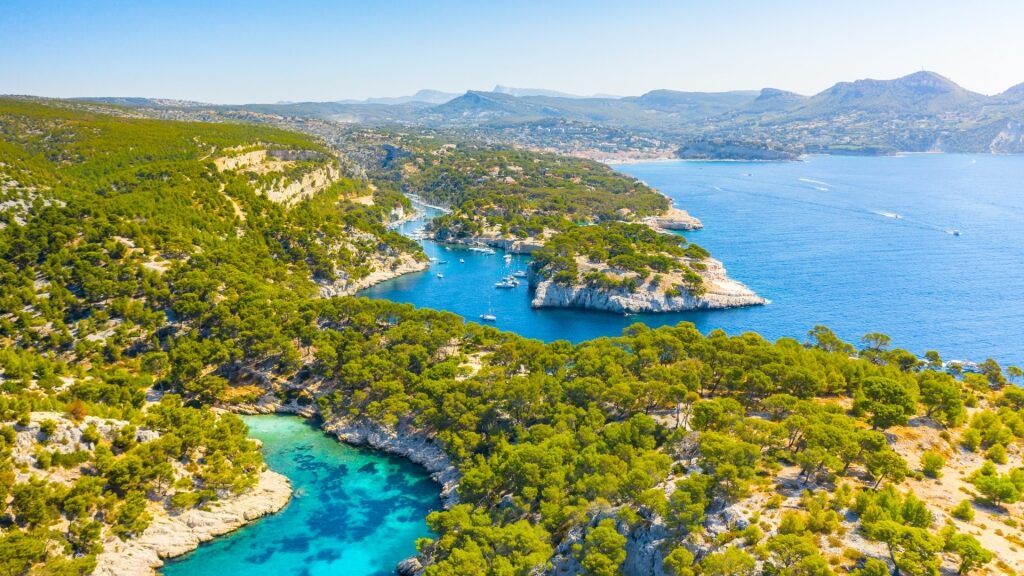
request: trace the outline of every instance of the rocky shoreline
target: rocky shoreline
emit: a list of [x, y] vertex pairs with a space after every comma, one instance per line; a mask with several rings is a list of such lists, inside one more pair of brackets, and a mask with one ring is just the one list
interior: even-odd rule
[[354, 280], [342, 279], [332, 282], [320, 283], [318, 293], [321, 298], [327, 298], [339, 296], [351, 296], [360, 291], [382, 282], [396, 278], [403, 275], [428, 269], [430, 264], [428, 261], [422, 261], [403, 253], [398, 259], [391, 263], [389, 267], [379, 268], [364, 277]]
[[285, 476], [267, 469], [262, 472], [256, 486], [243, 494], [223, 499], [207, 509], [192, 509], [177, 515], [169, 515], [162, 510], [155, 512], [152, 523], [140, 536], [126, 542], [113, 537], [104, 542], [104, 551], [97, 556], [97, 564], [93, 574], [100, 576], [154, 576], [166, 559], [182, 555], [195, 550], [200, 544], [231, 532], [261, 517], [278, 512], [286, 506], [291, 497], [292, 490], [290, 482]]
[[[444, 508], [448, 509], [459, 503], [458, 490], [460, 474], [448, 455], [429, 433], [416, 429], [407, 421], [391, 427], [363, 418], [350, 418], [342, 416], [334, 416], [322, 420], [320, 428], [340, 441], [353, 446], [364, 446], [406, 459], [423, 467], [440, 487], [439, 494]], [[289, 414], [310, 418], [322, 416], [316, 408], [300, 406], [294, 403], [282, 404], [274, 395], [266, 395], [257, 403], [239, 407], [238, 412], [254, 414]], [[398, 573], [404, 575], [420, 575], [425, 571], [419, 556], [413, 556], [402, 561], [395, 567]]]
[[[322, 298], [327, 298], [339, 296], [350, 296], [372, 286], [403, 275], [428, 269], [430, 265], [428, 261], [416, 259], [413, 255], [399, 252], [392, 259], [378, 258], [373, 261], [373, 272], [363, 277], [355, 279], [342, 278], [329, 282], [318, 282], [319, 286], [318, 294]], [[393, 210], [386, 225], [393, 228], [419, 217], [420, 213], [415, 209], [406, 213], [401, 207]]]
[[703, 223], [697, 218], [691, 215], [687, 211], [676, 208], [671, 208], [663, 214], [658, 216], [645, 218], [644, 222], [650, 226], [658, 230], [669, 230], [688, 231], [703, 229]]
[[460, 475], [448, 456], [430, 435], [416, 430], [407, 423], [401, 423], [395, 427], [388, 427], [366, 419], [352, 419], [341, 417], [336, 417], [323, 422], [322, 429], [344, 443], [357, 446], [366, 446], [386, 453], [404, 458], [423, 467], [440, 486], [440, 495], [444, 508], [450, 508], [459, 502], [457, 491]]
[[443, 449], [429, 433], [415, 429], [409, 422], [402, 422], [395, 426], [389, 427], [364, 418], [350, 418], [342, 416], [332, 416], [324, 419], [315, 407], [303, 407], [294, 403], [282, 404], [274, 395], [266, 395], [259, 402], [238, 408], [238, 413], [257, 414], [289, 414], [309, 418], [322, 417], [321, 429], [344, 443], [356, 446], [364, 446], [406, 459], [425, 468], [432, 478], [440, 487], [440, 495], [444, 507], [449, 508], [459, 503], [457, 490], [460, 477], [458, 470]]
[[679, 296], [669, 296], [662, 287], [642, 286], [631, 292], [625, 289], [613, 289], [577, 284], [566, 285], [539, 277], [532, 266], [529, 271], [529, 282], [533, 295], [531, 306], [535, 308], [555, 307], [591, 309], [623, 314], [632, 313], [655, 313], [732, 308], [767, 304], [768, 300], [759, 296], [745, 285], [728, 277], [722, 262], [709, 258], [703, 261], [706, 268], [701, 274], [704, 284], [704, 293], [696, 296], [683, 291]]

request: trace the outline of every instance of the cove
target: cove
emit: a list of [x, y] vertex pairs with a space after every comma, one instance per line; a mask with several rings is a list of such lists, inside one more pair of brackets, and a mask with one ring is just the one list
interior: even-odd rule
[[[526, 285], [512, 290], [496, 290], [492, 285], [511, 270], [524, 269], [529, 257], [518, 256], [506, 267], [500, 254], [488, 255], [422, 241], [427, 254], [436, 259], [429, 271], [403, 276], [367, 289], [361, 295], [452, 311], [473, 322], [489, 310], [497, 317], [496, 326], [530, 338], [578, 341], [618, 334], [635, 321], [654, 326], [689, 321], [705, 333], [720, 328], [733, 335], [752, 330], [772, 340], [785, 336], [804, 340], [808, 330], [819, 323], [830, 327], [842, 338], [856, 344], [864, 333], [879, 331], [892, 336], [893, 344], [920, 355], [932, 348], [947, 358], [979, 361], [991, 356], [1005, 365], [1024, 362], [1024, 222], [1024, 156], [926, 154], [891, 157], [816, 156], [796, 163], [676, 161], [621, 165], [615, 168], [647, 182], [704, 222], [705, 230], [683, 234], [725, 263], [730, 275], [773, 302], [766, 306], [726, 310], [631, 316], [570, 309], [531, 309]], [[408, 222], [401, 227], [407, 233], [421, 227], [424, 222]]]
[[428, 513], [441, 508], [438, 487], [423, 469], [403, 459], [346, 445], [326, 435], [307, 420], [292, 416], [243, 416], [250, 429], [250, 435], [262, 441], [265, 460], [270, 468], [289, 477], [293, 487], [293, 498], [286, 508], [230, 534], [203, 545], [194, 552], [168, 562], [162, 570], [165, 576], [223, 576], [227, 574], [246, 574], [250, 576], [327, 575], [377, 576], [394, 574], [396, 563], [415, 554], [415, 540], [432, 535], [424, 521]]

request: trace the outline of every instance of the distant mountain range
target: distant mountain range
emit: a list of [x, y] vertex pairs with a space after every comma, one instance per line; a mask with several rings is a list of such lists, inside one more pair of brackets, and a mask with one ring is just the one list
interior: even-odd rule
[[[1024, 153], [1024, 83], [992, 97], [975, 93], [938, 74], [924, 71], [891, 80], [864, 80], [841, 82], [811, 97], [768, 87], [759, 91], [693, 92], [658, 90], [631, 97], [585, 97], [546, 90], [497, 86], [491, 91], [469, 91], [460, 95], [428, 90], [406, 97], [352, 101], [208, 107], [220, 111], [243, 111], [344, 121], [348, 123], [420, 125], [433, 128], [467, 131], [510, 143], [582, 154], [675, 154], [687, 157], [769, 158], [790, 157], [805, 153], [878, 154], [933, 151], [1003, 153]], [[169, 104], [164, 100], [111, 98], [95, 100], [129, 106], [150, 106], [160, 108], [196, 108], [196, 103]]]
[[410, 96], [398, 97], [389, 97], [371, 98], [361, 101], [348, 100], [338, 101], [344, 103], [357, 103], [390, 105], [416, 103], [433, 104], [442, 104], [459, 96], [460, 94], [427, 89], [423, 89]]

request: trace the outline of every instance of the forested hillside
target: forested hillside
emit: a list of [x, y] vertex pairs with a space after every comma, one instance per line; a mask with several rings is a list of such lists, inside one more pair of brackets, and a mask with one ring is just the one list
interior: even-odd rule
[[[12, 100], [0, 100], [0, 388], [0, 510], [3, 514], [0, 565], [4, 574], [90, 572], [105, 541], [137, 537], [156, 513], [192, 508], [251, 488], [257, 481], [263, 462], [239, 419], [212, 414], [205, 405], [226, 390], [221, 377], [172, 360], [178, 350], [200, 349], [225, 360], [269, 353], [298, 363], [298, 353], [277, 323], [279, 311], [265, 309], [272, 300], [309, 298], [317, 295], [317, 284], [364, 277], [380, 262], [423, 257], [417, 246], [383, 227], [384, 218], [408, 205], [397, 192], [370, 191], [367, 184], [340, 176], [328, 149], [298, 134], [239, 125], [209, 125], [123, 119]], [[329, 184], [321, 177], [313, 197], [290, 204], [269, 199], [273, 193], [288, 189], [301, 193], [303, 178], [318, 171], [334, 173]], [[278, 159], [242, 166], [230, 161], [267, 149]], [[156, 403], [170, 375], [192, 383]], [[191, 319], [219, 303], [217, 317], [198, 324]], [[206, 339], [213, 327], [230, 327], [232, 338]], [[369, 206], [348, 201], [368, 195], [374, 200]]]
[[452, 212], [432, 221], [430, 225], [435, 237], [442, 240], [466, 240], [483, 237], [544, 240], [552, 233], [575, 225], [614, 220], [635, 220], [664, 213], [670, 206], [669, 200], [646, 185], [596, 162], [461, 140], [451, 141], [395, 135], [387, 142], [404, 153], [395, 155], [388, 165], [403, 188], [431, 203], [451, 208]]
[[[654, 574], [722, 576], [759, 574], [873, 576], [1022, 571], [1023, 395], [1006, 380], [1022, 373], [986, 361], [981, 374], [948, 374], [933, 353], [924, 362], [879, 334], [867, 335], [858, 349], [839, 341], [827, 328], [815, 327], [804, 341], [701, 333], [688, 323], [653, 330], [637, 323], [617, 338], [547, 344], [465, 322], [453, 314], [352, 297], [318, 298], [317, 282], [360, 274], [365, 262], [419, 253], [415, 245], [387, 231], [382, 224], [405, 201], [384, 178], [370, 185], [339, 173], [329, 185], [281, 202], [269, 197], [316, 170], [331, 171], [332, 151], [304, 136], [248, 126], [121, 119], [4, 99], [0, 104], [0, 159], [4, 185], [0, 298], [0, 497], [0, 566], [5, 574], [89, 573], [98, 544], [144, 530], [147, 510], [165, 513], [208, 504], [249, 486], [262, 466], [238, 419], [209, 410], [287, 410], [319, 417], [325, 428], [345, 424], [427, 439], [442, 449], [458, 472], [457, 503], [427, 519], [438, 536], [419, 542], [418, 568], [427, 574]], [[654, 194], [643, 194], [633, 211], [657, 208]], [[642, 252], [628, 255], [645, 268], [660, 265]], [[700, 257], [696, 248], [680, 245], [663, 249]], [[532, 200], [558, 202], [558, 194]]]

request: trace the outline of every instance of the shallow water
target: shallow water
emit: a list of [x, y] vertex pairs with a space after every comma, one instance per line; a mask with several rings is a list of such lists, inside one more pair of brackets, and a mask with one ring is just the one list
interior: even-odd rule
[[415, 554], [416, 538], [432, 536], [425, 523], [427, 513], [440, 508], [439, 489], [422, 468], [402, 459], [345, 445], [326, 435], [303, 419], [287, 416], [246, 416], [252, 436], [262, 441], [265, 459], [270, 468], [290, 478], [294, 490], [293, 499], [284, 510], [207, 544], [190, 554], [168, 563], [162, 571], [166, 576], [223, 576], [231, 574], [245, 574], [249, 576], [322, 575], [390, 575], [399, 561]]
[[[803, 162], [775, 163], [715, 162], [660, 162], [616, 167], [643, 180], [704, 221], [705, 230], [685, 234], [724, 262], [730, 274], [773, 302], [769, 305], [751, 308], [626, 317], [588, 310], [531, 310], [525, 284], [514, 290], [496, 290], [492, 285], [510, 270], [523, 269], [529, 258], [517, 255], [507, 268], [500, 255], [486, 255], [424, 242], [428, 254], [449, 263], [435, 263], [430, 271], [405, 276], [367, 289], [363, 295], [449, 310], [476, 322], [489, 309], [497, 318], [496, 326], [531, 338], [581, 340], [616, 334], [635, 321], [658, 325], [689, 321], [705, 332], [719, 327], [733, 334], [754, 330], [771, 339], [787, 336], [802, 339], [815, 324], [826, 324], [850, 342], [873, 330], [888, 333], [895, 344], [920, 354], [932, 348], [951, 358], [980, 360], [990, 356], [1006, 364], [1024, 361], [1024, 157], [975, 155], [913, 155], [897, 157], [813, 157]], [[408, 232], [422, 225], [422, 221], [402, 226]]]

